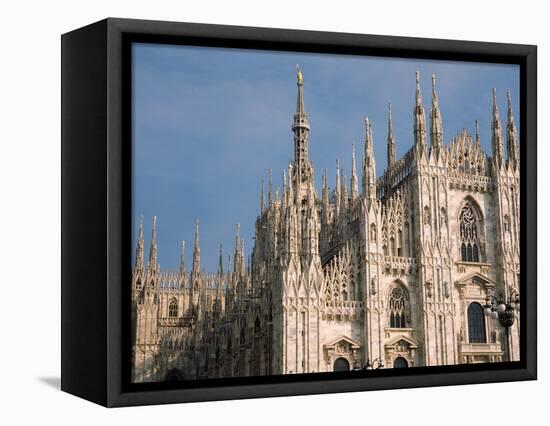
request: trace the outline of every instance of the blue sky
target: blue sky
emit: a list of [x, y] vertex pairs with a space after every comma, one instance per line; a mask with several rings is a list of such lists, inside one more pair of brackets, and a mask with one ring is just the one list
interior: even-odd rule
[[140, 215], [144, 216], [144, 234], [148, 251], [153, 216], [157, 215], [159, 261], [162, 269], [178, 269], [181, 240], [186, 240], [186, 268], [191, 266], [196, 217], [200, 219], [201, 267], [208, 271], [216, 271], [220, 243], [224, 248], [224, 269], [227, 263], [227, 254], [234, 251], [236, 223], [240, 223], [247, 257], [252, 249], [255, 219], [259, 213], [261, 178], [268, 180], [268, 170], [273, 168], [274, 186], [280, 188], [282, 172], [292, 160], [293, 144], [291, 125], [296, 103], [296, 64], [300, 64], [304, 77], [305, 108], [310, 122], [309, 154], [314, 166], [316, 183], [319, 191], [323, 169], [328, 168], [330, 185], [334, 186], [336, 157], [350, 179], [351, 147], [355, 141], [359, 168], [363, 151], [365, 115], [372, 121], [377, 171], [380, 176], [386, 164], [387, 106], [391, 101], [398, 159], [412, 146], [412, 124], [416, 70], [420, 71], [422, 92], [428, 120], [431, 97], [431, 75], [435, 72], [443, 122], [445, 144], [464, 127], [473, 132], [475, 119], [479, 120], [482, 147], [490, 154], [491, 90], [496, 86], [501, 119], [506, 121], [506, 90], [511, 89], [515, 117], [519, 121], [519, 66], [510, 65], [383, 58], [357, 56], [277, 52], [147, 44], [133, 44], [133, 224], [133, 257]]

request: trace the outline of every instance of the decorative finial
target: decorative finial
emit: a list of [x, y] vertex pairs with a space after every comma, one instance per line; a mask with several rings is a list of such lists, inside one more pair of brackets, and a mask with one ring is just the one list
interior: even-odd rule
[[498, 119], [499, 117], [499, 112], [498, 108], [497, 97], [496, 88], [493, 88], [492, 95], [493, 93], [493, 112], [494, 118]]
[[435, 73], [432, 73], [432, 89], [435, 93], [436, 78]]
[[142, 240], [143, 240], [143, 214], [141, 214], [139, 226], [139, 239]]
[[301, 69], [299, 65], [297, 64], [296, 63], [297, 73], [297, 81], [298, 85], [303, 85], [303, 77]]
[[512, 109], [511, 92], [512, 91], [508, 90], [507, 93], [508, 112], [508, 116], [511, 118], [513, 115]]
[[420, 75], [419, 70], [416, 70], [415, 74], [416, 76], [416, 82], [417, 88], [419, 88], [420, 82]]

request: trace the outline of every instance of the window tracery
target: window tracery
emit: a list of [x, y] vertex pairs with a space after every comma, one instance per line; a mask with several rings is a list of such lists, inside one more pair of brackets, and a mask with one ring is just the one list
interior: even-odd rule
[[176, 300], [174, 299], [172, 299], [169, 304], [168, 315], [170, 318], [174, 318], [178, 316], [178, 305]]
[[461, 208], [459, 217], [460, 225], [460, 234], [461, 260], [467, 262], [479, 262], [480, 258], [479, 243], [480, 245], [479, 224], [479, 220], [476, 212], [473, 206], [469, 202]]
[[389, 299], [388, 307], [389, 311], [390, 325], [391, 328], [407, 328], [408, 295], [407, 291], [402, 287], [398, 285], [393, 288], [390, 294]]

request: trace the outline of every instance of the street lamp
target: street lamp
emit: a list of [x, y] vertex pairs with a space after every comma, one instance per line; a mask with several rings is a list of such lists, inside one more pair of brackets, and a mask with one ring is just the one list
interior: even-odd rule
[[492, 295], [487, 296], [485, 305], [484, 306], [484, 315], [493, 319], [498, 319], [501, 326], [507, 329], [514, 324], [516, 315], [516, 310], [519, 311], [520, 303], [519, 294], [514, 290], [507, 299], [502, 297], [498, 298]]
[[512, 291], [508, 298], [508, 299], [502, 297], [502, 294], [499, 299], [492, 295], [488, 296], [484, 308], [484, 312], [485, 316], [495, 319], [498, 319], [500, 325], [505, 329], [506, 333], [508, 360], [512, 362], [511, 334], [510, 328], [514, 324], [516, 316], [516, 311], [519, 311], [520, 307], [520, 300], [519, 295], [516, 291]]

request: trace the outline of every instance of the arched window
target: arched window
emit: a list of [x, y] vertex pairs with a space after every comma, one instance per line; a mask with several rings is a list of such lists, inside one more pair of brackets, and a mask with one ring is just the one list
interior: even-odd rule
[[406, 316], [408, 308], [408, 295], [405, 289], [399, 285], [392, 289], [391, 293], [390, 293], [388, 306], [389, 310], [390, 326], [392, 328], [407, 328], [407, 321]]
[[459, 215], [460, 227], [460, 234], [461, 260], [467, 262], [480, 262], [479, 249], [479, 230], [478, 226], [479, 222], [475, 208], [468, 202], [461, 210]]
[[170, 318], [174, 318], [178, 316], [178, 304], [176, 300], [177, 299], [172, 299], [169, 304], [168, 315]]
[[468, 331], [469, 343], [486, 343], [486, 339], [485, 322], [484, 314], [482, 306], [476, 302], [472, 302], [468, 307], [467, 313], [468, 319]]
[[399, 357], [395, 359], [393, 363], [393, 368], [406, 368], [408, 367], [408, 363], [406, 359], [402, 357]]
[[334, 365], [334, 371], [337, 372], [349, 371], [350, 369], [350, 365], [347, 359], [340, 357], [335, 360]]
[[245, 345], [246, 343], [246, 338], [244, 326], [241, 330], [240, 337], [240, 345]]

